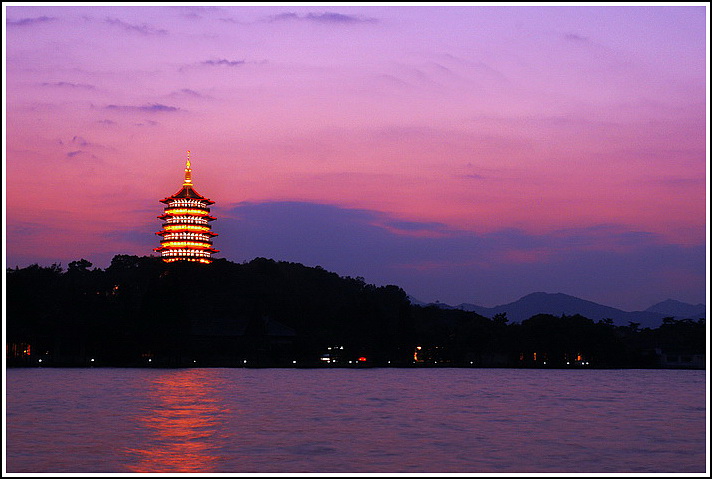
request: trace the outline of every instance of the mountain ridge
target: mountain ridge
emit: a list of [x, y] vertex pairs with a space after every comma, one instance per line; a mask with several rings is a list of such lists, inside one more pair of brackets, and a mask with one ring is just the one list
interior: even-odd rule
[[443, 303], [414, 303], [428, 306], [432, 305], [447, 309], [461, 309], [467, 311], [473, 311], [486, 317], [491, 317], [497, 314], [506, 313], [510, 322], [520, 322], [537, 314], [550, 314], [558, 316], [579, 314], [593, 320], [612, 319], [617, 326], [626, 326], [630, 323], [637, 323], [642, 327], [656, 328], [662, 324], [663, 317], [672, 317], [679, 319], [696, 319], [706, 317], [706, 309], [704, 304], [694, 305], [670, 299], [655, 304], [643, 311], [627, 311], [562, 293], [535, 292], [524, 296], [517, 300], [512, 302], [492, 307], [486, 307], [468, 303], [464, 303], [454, 306]]
[[705, 304], [699, 303], [695, 305], [671, 299], [667, 299], [648, 308], [645, 311], [653, 312], [667, 315], [668, 316], [683, 316], [688, 317], [705, 316], [706, 312]]

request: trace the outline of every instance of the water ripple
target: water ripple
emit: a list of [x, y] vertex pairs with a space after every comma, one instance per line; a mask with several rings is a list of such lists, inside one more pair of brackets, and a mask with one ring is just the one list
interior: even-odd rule
[[169, 369], [8, 369], [6, 397], [7, 472], [17, 473], [116, 473], [138, 472], [315, 473], [533, 473], [676, 473], [705, 472], [706, 379], [704, 371], [551, 371], [467, 369], [408, 370], [390, 369], [346, 370], [238, 369]]

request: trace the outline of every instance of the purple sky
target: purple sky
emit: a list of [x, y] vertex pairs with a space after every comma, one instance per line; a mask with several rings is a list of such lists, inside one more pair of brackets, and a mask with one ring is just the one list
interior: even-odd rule
[[116, 253], [150, 255], [159, 242], [161, 199], [180, 189], [187, 149], [191, 151], [195, 189], [214, 201], [216, 256], [239, 262], [260, 256], [303, 263], [379, 284], [397, 284], [419, 300], [496, 306], [535, 291], [562, 292], [630, 311], [670, 298], [692, 303], [707, 302], [707, 222], [707, 6], [328, 6], [4, 6], [5, 33], [5, 260], [8, 267], [69, 262], [84, 257], [103, 269]]

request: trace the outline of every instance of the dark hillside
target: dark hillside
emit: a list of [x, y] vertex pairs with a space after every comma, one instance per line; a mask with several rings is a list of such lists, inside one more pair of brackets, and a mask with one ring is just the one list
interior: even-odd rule
[[568, 367], [705, 367], [706, 321], [664, 319], [659, 329], [641, 328], [637, 322], [621, 327], [606, 319], [597, 322], [582, 315], [536, 315], [519, 323], [510, 323], [505, 312], [488, 318], [470, 310], [412, 305], [404, 291], [396, 285], [374, 286], [359, 278], [343, 277], [322, 268], [262, 258], [239, 264], [221, 258], [208, 265], [186, 262], [164, 263], [160, 258], [116, 255], [106, 270], [95, 268], [86, 260], [72, 261], [65, 272], [60, 266], [41, 267], [37, 265], [7, 270], [7, 364], [11, 366], [244, 366], [252, 367], [379, 366]]

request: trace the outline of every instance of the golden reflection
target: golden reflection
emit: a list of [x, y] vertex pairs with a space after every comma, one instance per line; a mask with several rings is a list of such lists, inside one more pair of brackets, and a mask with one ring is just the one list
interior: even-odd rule
[[148, 404], [137, 418], [139, 423], [139, 434], [136, 441], [138, 447], [128, 450], [129, 455], [137, 457], [137, 462], [127, 466], [133, 472], [209, 472], [215, 469], [221, 458], [218, 449], [224, 438], [221, 431], [227, 411], [220, 400], [216, 380], [203, 370], [196, 369], [167, 372], [151, 379], [146, 388]]

